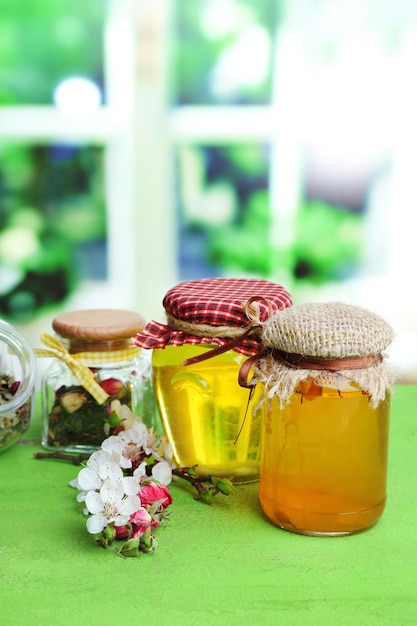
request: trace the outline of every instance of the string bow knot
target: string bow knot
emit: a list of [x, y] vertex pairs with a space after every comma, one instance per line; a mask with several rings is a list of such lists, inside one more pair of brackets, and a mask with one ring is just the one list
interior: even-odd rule
[[47, 349], [39, 348], [34, 349], [35, 356], [44, 357], [53, 357], [58, 358], [64, 362], [78, 381], [95, 399], [99, 404], [103, 404], [107, 400], [109, 396], [94, 378], [94, 375], [90, 368], [75, 356], [71, 355], [60, 341], [47, 333], [41, 333], [41, 341], [47, 346]]
[[241, 304], [246, 316], [250, 323], [245, 327], [241, 329], [241, 334], [228, 342], [211, 350], [210, 351], [185, 360], [183, 365], [186, 366], [210, 359], [234, 348], [239, 345], [252, 334], [258, 331], [262, 328], [263, 323], [260, 318], [260, 308], [258, 302], [262, 301], [267, 304], [269, 318], [273, 314], [273, 310], [269, 301], [262, 297], [254, 296]]

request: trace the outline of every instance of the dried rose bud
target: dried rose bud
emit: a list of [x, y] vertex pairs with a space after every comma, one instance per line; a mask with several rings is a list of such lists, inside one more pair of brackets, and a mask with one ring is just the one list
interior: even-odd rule
[[11, 392], [14, 396], [20, 386], [20, 381], [14, 381], [10, 386], [10, 394]]
[[86, 403], [88, 399], [85, 393], [73, 391], [70, 391], [65, 393], [60, 396], [60, 403], [62, 407], [66, 412], [71, 413], [75, 412], [80, 408]]
[[125, 394], [125, 387], [123, 383], [119, 380], [114, 378], [110, 378], [105, 380], [101, 381], [100, 385], [108, 395], [114, 398], [122, 398]]

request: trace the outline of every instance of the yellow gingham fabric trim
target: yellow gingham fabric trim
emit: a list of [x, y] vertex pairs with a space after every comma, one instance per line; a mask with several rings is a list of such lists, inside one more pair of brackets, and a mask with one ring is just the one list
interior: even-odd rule
[[128, 361], [138, 357], [141, 353], [141, 349], [133, 345], [125, 350], [90, 352], [82, 352], [70, 356], [82, 361], [86, 362], [92, 365], [103, 365]]
[[[94, 374], [86, 364], [81, 360], [81, 356], [93, 354], [96, 356], [96, 353], [82, 353], [74, 355], [70, 355], [66, 349], [58, 339], [46, 333], [42, 333], [41, 338], [48, 349], [38, 348], [33, 349], [37, 357], [53, 357], [61, 359], [68, 367], [78, 381], [95, 399], [99, 404], [103, 404], [109, 397], [102, 387], [98, 384], [94, 378]], [[116, 353], [102, 353], [107, 355], [112, 354], [114, 361]], [[131, 354], [130, 350], [119, 352]], [[110, 360], [100, 362], [110, 362]]]

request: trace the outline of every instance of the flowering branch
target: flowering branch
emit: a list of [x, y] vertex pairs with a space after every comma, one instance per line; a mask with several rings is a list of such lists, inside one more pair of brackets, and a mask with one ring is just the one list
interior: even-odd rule
[[[233, 483], [227, 478], [210, 475], [202, 477], [198, 473], [197, 469], [198, 465], [190, 467], [172, 468], [172, 475], [189, 483], [197, 492], [195, 499], [208, 504], [212, 504], [212, 497], [220, 492], [224, 495], [230, 495], [234, 493]], [[84, 453], [76, 454], [55, 451], [53, 452], [36, 452], [32, 455], [37, 459], [56, 459], [70, 462], [77, 466], [83, 465], [90, 455]]]
[[77, 500], [85, 505], [84, 512], [87, 516], [86, 527], [97, 543], [105, 548], [113, 548], [120, 556], [129, 557], [138, 556], [143, 552], [153, 552], [158, 545], [152, 531], [168, 518], [169, 514], [166, 510], [172, 502], [172, 497], [166, 486], [171, 482], [172, 472], [170, 465], [160, 454], [165, 446], [164, 439], [156, 436], [141, 421], [135, 421], [131, 427], [107, 438], [101, 443], [101, 448], [91, 455], [75, 480], [69, 484], [79, 490]]
[[[149, 430], [143, 422], [131, 415], [125, 424], [123, 419], [119, 430], [103, 441], [99, 449], [86, 458], [85, 454], [71, 455], [59, 451], [48, 453], [35, 453], [35, 458], [53, 458], [70, 461], [77, 465], [84, 465], [70, 485], [78, 490], [77, 501], [84, 504], [84, 512], [87, 517], [86, 528], [98, 545], [115, 550], [121, 557], [136, 557], [143, 553], [153, 553], [158, 546], [153, 531], [168, 519], [172, 496], [167, 488], [173, 477], [188, 482], [196, 491], [195, 499], [210, 504], [216, 494], [230, 495], [233, 491], [233, 485], [228, 479], [214, 476], [200, 477], [195, 467], [178, 468], [173, 465], [171, 447], [162, 436], [156, 435], [153, 430]], [[114, 407], [117, 414], [117, 402]]]
[[54, 459], [66, 461], [70, 462], [75, 465], [78, 466], [82, 465], [89, 457], [91, 455], [85, 453], [77, 454], [72, 454], [59, 451], [52, 452], [35, 452], [33, 455], [35, 459]]
[[226, 495], [230, 495], [235, 491], [232, 482], [228, 479], [223, 477], [219, 477], [211, 475], [203, 477], [199, 475], [196, 469], [197, 465], [187, 468], [173, 468], [172, 471], [173, 476], [175, 476], [186, 481], [192, 485], [197, 492], [195, 499], [211, 505], [213, 497], [219, 493]]

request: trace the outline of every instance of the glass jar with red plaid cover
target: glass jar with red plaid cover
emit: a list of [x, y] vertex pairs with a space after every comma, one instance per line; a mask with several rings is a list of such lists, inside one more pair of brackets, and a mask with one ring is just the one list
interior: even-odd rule
[[139, 313], [116, 309], [92, 309], [61, 313], [53, 319], [52, 326], [57, 335], [41, 334], [45, 348], [34, 349], [38, 357], [52, 357], [52, 361], [42, 378], [42, 444], [46, 449], [70, 452], [83, 452], [90, 453], [97, 449], [105, 438], [125, 427], [134, 415], [140, 416], [148, 426], [161, 426], [152, 386], [150, 354], [133, 343], [132, 336], [143, 329], [146, 322]]
[[134, 342], [142, 348], [152, 349], [153, 382], [156, 399], [166, 434], [172, 446], [175, 462], [182, 467], [198, 466], [199, 473], [203, 475], [215, 474], [225, 476], [237, 482], [250, 482], [259, 477], [259, 455], [261, 424], [261, 409], [257, 409], [258, 389], [251, 394], [238, 384], [238, 374], [243, 363], [248, 357], [256, 355], [262, 348], [257, 329], [272, 315], [292, 304], [291, 296], [282, 285], [259, 279], [208, 278], [179, 283], [168, 291], [163, 300], [168, 324], [151, 321], [143, 331], [134, 337]]

